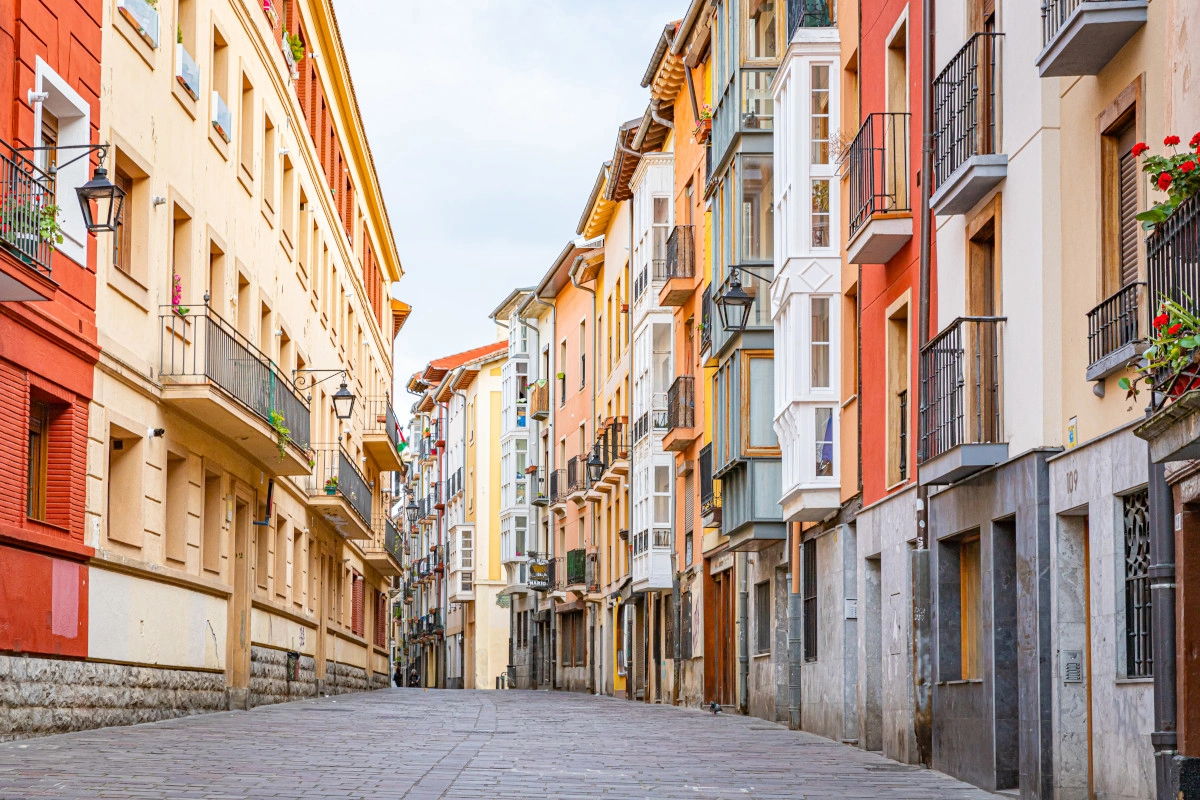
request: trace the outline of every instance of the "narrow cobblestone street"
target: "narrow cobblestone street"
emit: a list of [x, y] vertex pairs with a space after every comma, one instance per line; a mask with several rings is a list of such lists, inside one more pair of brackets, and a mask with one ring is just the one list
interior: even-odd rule
[[979, 800], [994, 796], [936, 773], [901, 765], [862, 751], [757, 719], [562, 693], [391, 690], [307, 702], [0, 744], [0, 799], [34, 798], [338, 798], [367, 800], [405, 798], [886, 798]]

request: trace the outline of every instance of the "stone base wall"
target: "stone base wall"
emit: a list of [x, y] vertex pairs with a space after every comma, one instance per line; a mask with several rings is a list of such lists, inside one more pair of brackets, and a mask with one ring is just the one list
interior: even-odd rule
[[0, 741], [119, 725], [128, 725], [225, 710], [225, 674], [43, 658], [0, 655]]
[[326, 661], [326, 669], [325, 690], [327, 695], [335, 695], [365, 691], [372, 688], [367, 671], [363, 668], [332, 661]]
[[376, 672], [372, 674], [370, 689], [375, 690], [389, 688], [392, 684], [392, 680], [389, 674]]
[[300, 680], [287, 681], [287, 652], [259, 646], [251, 646], [250, 693], [250, 703], [252, 707], [284, 702], [300, 699], [315, 697], [317, 692], [316, 681], [315, 661], [311, 656], [300, 655]]

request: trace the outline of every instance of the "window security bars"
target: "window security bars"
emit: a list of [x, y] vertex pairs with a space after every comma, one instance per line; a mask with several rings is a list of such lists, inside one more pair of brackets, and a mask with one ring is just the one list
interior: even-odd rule
[[909, 422], [908, 405], [908, 392], [905, 390], [898, 393], [899, 409], [898, 451], [899, 459], [899, 475], [902, 480], [906, 480], [908, 476], [907, 462], [908, 458], [908, 426]]
[[920, 411], [921, 463], [930, 460], [962, 444], [998, 443], [1001, 435], [1001, 358], [1003, 317], [964, 317], [956, 320], [923, 348], [920, 354], [921, 407]]
[[971, 37], [934, 81], [934, 127], [935, 189], [940, 186], [961, 166], [974, 156], [993, 154], [997, 143], [996, 133], [998, 72], [997, 67], [999, 49], [1003, 33], [977, 33]]
[[1139, 296], [1144, 283], [1136, 282], [1127, 285], [1103, 301], [1088, 313], [1088, 335], [1090, 363], [1095, 364], [1106, 356], [1139, 339]]
[[909, 192], [909, 113], [875, 113], [869, 115], [857, 133], [846, 156], [850, 177], [850, 210], [849, 233], [850, 239], [876, 214], [912, 213]]
[[803, 633], [803, 660], [810, 662], [818, 659], [817, 600], [816, 539], [810, 539], [802, 542], [802, 599]]
[[1150, 553], [1148, 491], [1144, 489], [1123, 498], [1124, 514], [1125, 623], [1126, 633], [1126, 673], [1128, 677], [1153, 677], [1153, 668], [1151, 617], [1151, 593], [1149, 573]]
[[288, 429], [291, 442], [306, 451], [310, 443], [310, 412], [306, 402], [290, 380], [280, 368], [232, 326], [205, 306], [192, 313], [182, 314], [174, 307], [164, 307], [160, 345], [160, 376], [167, 382], [175, 384], [210, 383], [220, 388], [253, 414], [273, 426], [272, 413], [282, 416], [282, 426]]

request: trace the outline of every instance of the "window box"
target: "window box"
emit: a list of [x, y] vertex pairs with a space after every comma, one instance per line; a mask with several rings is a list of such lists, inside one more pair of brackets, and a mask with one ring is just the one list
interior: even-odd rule
[[231, 142], [232, 130], [232, 113], [218, 92], [214, 90], [212, 106], [212, 126], [227, 144]]
[[120, 14], [132, 25], [136, 28], [139, 35], [150, 47], [157, 49], [160, 41], [160, 23], [158, 10], [144, 0], [117, 0], [117, 7]]
[[177, 81], [193, 100], [198, 100], [200, 91], [200, 72], [196, 62], [181, 42], [176, 45], [176, 69], [175, 76]]

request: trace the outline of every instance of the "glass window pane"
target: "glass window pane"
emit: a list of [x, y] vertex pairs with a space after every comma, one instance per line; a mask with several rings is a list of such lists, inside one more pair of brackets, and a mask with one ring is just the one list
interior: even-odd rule
[[816, 444], [815, 475], [821, 477], [832, 477], [834, 468], [833, 457], [833, 408], [816, 408], [815, 438]]
[[774, 74], [774, 70], [758, 70], [743, 70], [741, 74], [741, 130], [773, 130], [774, 102], [770, 87]]
[[747, 28], [748, 58], [778, 58], [778, 27], [780, 23], [778, 12], [780, 4], [779, 0], [747, 0]]
[[749, 363], [749, 403], [750, 447], [777, 447], [777, 440], [773, 425], [774, 397], [773, 360], [768, 358], [750, 358]]
[[741, 160], [741, 212], [739, 218], [741, 246], [741, 261], [773, 261], [773, 229], [773, 164], [770, 157], [748, 156]]
[[829, 247], [829, 227], [830, 223], [829, 190], [830, 184], [829, 180], [813, 180], [811, 230], [813, 247]]
[[812, 146], [812, 163], [817, 164], [829, 164], [829, 123], [830, 119], [829, 96], [829, 65], [813, 65], [811, 72], [812, 91], [811, 110], [812, 130], [811, 134]]
[[824, 297], [814, 297], [811, 301], [811, 328], [812, 388], [830, 388], [829, 299]]

